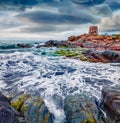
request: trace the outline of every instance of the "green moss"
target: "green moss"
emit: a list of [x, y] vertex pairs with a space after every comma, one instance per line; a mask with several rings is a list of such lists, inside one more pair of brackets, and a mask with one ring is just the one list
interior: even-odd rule
[[31, 95], [22, 95], [21, 97], [17, 97], [19, 98], [17, 99], [14, 101], [15, 100], [11, 101], [11, 106], [16, 109], [19, 110], [21, 110], [21, 108], [23, 104], [30, 96]]
[[16, 109], [18, 110], [19, 109], [21, 104], [21, 100], [19, 100], [15, 102], [11, 102], [11, 106]]
[[96, 122], [93, 118], [92, 120], [88, 119], [84, 121], [81, 122], [84, 123], [96, 123]]
[[68, 46], [60, 46], [57, 48], [68, 48]]
[[21, 112], [23, 113], [27, 111], [28, 110], [28, 106], [26, 105], [25, 105], [21, 107]]
[[73, 56], [78, 56], [84, 51], [80, 49], [77, 48], [75, 49], [70, 48], [72, 49], [66, 49], [58, 50], [54, 53], [61, 55], [62, 56], [70, 57]]
[[43, 122], [46, 123], [50, 122], [49, 121], [49, 115], [45, 115]]
[[42, 98], [38, 98], [38, 99], [35, 103], [36, 106], [40, 106], [42, 104], [40, 103], [44, 103], [43, 102]]

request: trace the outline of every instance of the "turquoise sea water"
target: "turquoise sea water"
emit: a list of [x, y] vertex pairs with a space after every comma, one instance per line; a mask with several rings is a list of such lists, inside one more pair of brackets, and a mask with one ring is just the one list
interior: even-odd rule
[[54, 113], [55, 117], [55, 123], [64, 123], [65, 115], [64, 116], [63, 106], [64, 98], [68, 95], [78, 93], [85, 93], [88, 95], [92, 95], [98, 97], [96, 98], [100, 98], [102, 88], [104, 87], [113, 86], [120, 83], [120, 64], [116, 63], [102, 64], [104, 63], [93, 63], [85, 62], [78, 60], [65, 58], [54, 54], [54, 51], [59, 50], [59, 48], [51, 47], [53, 48], [38, 48], [40, 49], [35, 48], [38, 44], [42, 44], [45, 42], [40, 42], [36, 41], [30, 42], [26, 41], [25, 43], [30, 43], [33, 47], [29, 49], [21, 49], [17, 48], [17, 43], [19, 42], [20, 44], [20, 41], [1, 41], [0, 44], [0, 91], [5, 94], [10, 95], [16, 95], [22, 93], [29, 93], [33, 95], [39, 95], [43, 98], [44, 98], [46, 104], [52, 113]]

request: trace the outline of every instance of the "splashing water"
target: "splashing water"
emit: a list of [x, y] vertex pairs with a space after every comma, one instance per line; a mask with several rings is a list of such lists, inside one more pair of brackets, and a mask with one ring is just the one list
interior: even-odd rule
[[[20, 93], [29, 93], [33, 95], [39, 95], [44, 99], [46, 104], [52, 113], [54, 113], [55, 117], [55, 123], [63, 123], [65, 118], [65, 115], [63, 109], [64, 98], [68, 95], [70, 94], [81, 93], [91, 94], [95, 96], [100, 97], [101, 91], [102, 88], [110, 85], [114, 85], [120, 83], [120, 64], [114, 64], [116, 63], [109, 64], [95, 63], [83, 62], [79, 60], [71, 59], [64, 59], [63, 57], [50, 55], [49, 52], [53, 52], [56, 48], [43, 48], [39, 49], [35, 49], [27, 50], [29, 49], [24, 50], [22, 49], [20, 50], [16, 49], [12, 51], [14, 52], [9, 52], [12, 50], [2, 51], [1, 50], [0, 57], [0, 91], [7, 94], [14, 95]], [[44, 55], [40, 55], [44, 53]]]

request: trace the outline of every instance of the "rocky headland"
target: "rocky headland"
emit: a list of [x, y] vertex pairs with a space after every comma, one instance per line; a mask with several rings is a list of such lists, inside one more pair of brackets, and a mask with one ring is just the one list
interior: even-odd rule
[[96, 26], [92, 26], [89, 28], [89, 32], [88, 34], [84, 34], [77, 36], [70, 36], [67, 41], [67, 42], [71, 44], [75, 44], [77, 46], [91, 49], [100, 50], [109, 50], [120, 51], [120, 35], [99, 35], [98, 31], [98, 27]]
[[[79, 59], [83, 61], [94, 62], [111, 63], [120, 63], [120, 35], [99, 35], [98, 27], [96, 26], [92, 26], [89, 28], [89, 32], [88, 34], [84, 34], [77, 36], [71, 36], [65, 41], [50, 40], [44, 43], [46, 44], [43, 45], [37, 44], [35, 48], [48, 47], [55, 47], [59, 48], [56, 52], [55, 50], [55, 55], [59, 55], [71, 58]], [[29, 44], [17, 44], [17, 47], [20, 48], [31, 48], [34, 47]]]
[[98, 27], [96, 26], [92, 26], [89, 28], [89, 32], [88, 34], [84, 34], [77, 36], [70, 36], [67, 41], [68, 43], [73, 45], [77, 47], [78, 48], [84, 49], [84, 53], [83, 51], [82, 54], [84, 57], [80, 57], [81, 60], [93, 62], [97, 62], [110, 63], [108, 62], [120, 63], [120, 35], [111, 35], [113, 36], [105, 35], [99, 35], [98, 31]]

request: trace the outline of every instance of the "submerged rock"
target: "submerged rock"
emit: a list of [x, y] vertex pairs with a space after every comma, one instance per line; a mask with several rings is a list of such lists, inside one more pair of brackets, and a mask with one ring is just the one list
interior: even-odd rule
[[120, 123], [120, 86], [119, 85], [115, 87], [112, 87], [104, 88], [102, 91], [103, 98], [105, 106], [105, 108], [107, 111], [107, 113], [109, 117], [110, 118], [112, 123]]
[[28, 44], [17, 44], [17, 47], [20, 48], [31, 48], [32, 46]]
[[39, 45], [39, 43], [36, 47], [36, 48], [47, 47], [58, 47], [62, 48], [71, 47], [75, 47], [75, 45], [70, 44], [66, 41], [60, 41], [54, 40], [50, 40], [44, 43], [46, 44], [43, 45]]
[[45, 44], [45, 47], [69, 47], [74, 45], [70, 44], [66, 41], [62, 41], [50, 40], [51, 41], [47, 41]]
[[97, 107], [95, 103], [95, 98], [93, 97], [89, 98], [83, 94], [81, 95], [70, 95], [65, 98], [64, 107], [65, 112], [67, 120], [68, 123], [106, 123], [98, 116], [99, 114]]
[[20, 112], [21, 112], [21, 113], [24, 117], [24, 122], [27, 123], [53, 123], [54, 115], [51, 113], [50, 112], [46, 106], [45, 105], [44, 100], [43, 102], [42, 98], [38, 97], [33, 97], [29, 95], [24, 95], [16, 97], [11, 101], [11, 105]]
[[10, 104], [10, 100], [6, 97], [0, 93], [0, 123], [18, 123], [18, 112], [13, 109]]

